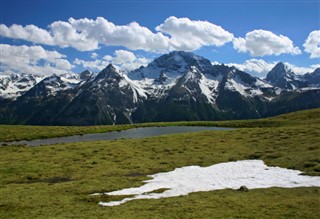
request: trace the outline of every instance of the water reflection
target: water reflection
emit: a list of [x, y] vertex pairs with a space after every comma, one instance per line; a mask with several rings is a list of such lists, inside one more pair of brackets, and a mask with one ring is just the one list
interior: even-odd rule
[[127, 139], [136, 139], [157, 136], [169, 134], [183, 133], [192, 132], [206, 131], [219, 130], [230, 130], [230, 128], [215, 127], [185, 126], [173, 126], [169, 127], [154, 127], [136, 128], [127, 130], [102, 133], [79, 135], [64, 137], [44, 139], [41, 139], [29, 141], [21, 141], [11, 142], [7, 144], [24, 144], [28, 146], [35, 146], [55, 144], [61, 143], [82, 142], [104, 140]]

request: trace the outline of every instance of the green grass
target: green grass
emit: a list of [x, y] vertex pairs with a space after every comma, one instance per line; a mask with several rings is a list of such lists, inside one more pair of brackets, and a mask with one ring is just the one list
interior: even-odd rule
[[159, 126], [207, 126], [230, 127], [238, 128], [263, 127], [276, 127], [295, 124], [301, 121], [316, 121], [320, 122], [320, 119], [315, 116], [320, 111], [317, 109], [306, 111], [310, 113], [305, 113], [305, 111], [282, 115], [277, 117], [252, 120], [217, 121], [205, 121], [183, 122], [168, 122], [148, 123], [128, 125], [114, 125], [92, 126], [39, 126], [17, 125], [0, 125], [0, 142], [4, 142], [39, 139], [55, 137], [60, 137], [74, 135], [79, 135], [93, 133], [98, 133], [114, 131], [119, 131], [133, 128]]
[[[147, 179], [147, 175], [165, 171], [170, 171], [177, 167], [192, 165], [209, 166], [217, 163], [247, 159], [261, 159], [269, 165], [301, 170], [310, 175], [320, 176], [320, 108], [315, 110], [303, 111], [261, 120], [219, 122], [216, 124], [234, 127], [244, 127], [230, 131], [221, 131], [178, 134], [142, 139], [120, 140], [64, 144], [51, 146], [30, 147], [18, 146], [8, 146], [0, 147], [0, 218], [320, 218], [320, 188], [302, 188], [286, 189], [282, 188], [260, 189], [243, 192], [228, 190], [194, 193], [187, 196], [154, 200], [135, 200], [119, 206], [111, 207], [101, 207], [96, 204], [100, 201], [118, 200], [124, 197], [94, 196], [88, 195], [97, 192], [106, 192], [141, 185], [143, 180]], [[187, 124], [208, 125], [215, 122], [194, 122]], [[86, 131], [93, 127], [77, 127]], [[16, 132], [17, 126], [13, 126], [12, 131]], [[6, 126], [10, 132], [11, 126]], [[184, 123], [170, 123], [175, 125]], [[50, 131], [55, 132], [55, 127]], [[46, 127], [42, 127], [45, 133]]]

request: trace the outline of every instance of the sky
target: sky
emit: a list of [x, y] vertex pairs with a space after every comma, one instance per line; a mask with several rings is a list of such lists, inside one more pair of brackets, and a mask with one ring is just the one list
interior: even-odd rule
[[111, 63], [126, 72], [148, 64], [155, 58], [175, 50], [189, 51], [209, 59], [212, 63], [232, 65], [257, 77], [265, 77], [266, 73], [279, 61], [286, 63], [295, 73], [300, 74], [311, 72], [320, 65], [320, 0], [283, 0], [279, 1], [269, 0], [197, 0], [162, 0], [142, 0], [138, 1], [120, 0], [95, 0], [91, 1], [83, 0], [74, 1], [66, 0], [35, 0], [31, 1], [13, 0], [0, 0], [0, 35], [1, 39], [0, 50], [0, 74], [6, 75], [14, 73], [28, 73], [41, 75], [60, 74], [70, 72], [79, 73], [87, 69], [93, 72], [98, 72]]

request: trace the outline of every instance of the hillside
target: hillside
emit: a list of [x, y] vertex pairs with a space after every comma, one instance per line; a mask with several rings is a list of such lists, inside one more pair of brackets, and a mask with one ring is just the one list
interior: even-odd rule
[[122, 72], [114, 66], [110, 64], [97, 74], [92, 74], [86, 70], [79, 75], [50, 76], [38, 82], [29, 75], [12, 76], [0, 80], [0, 124], [42, 125], [106, 125], [154, 122], [226, 120], [245, 119], [256, 119], [300, 110], [320, 107], [320, 97], [319, 70], [301, 76], [296, 74], [287, 66], [281, 62], [277, 63], [264, 79], [258, 78], [236, 68], [224, 65], [214, 65], [207, 59], [189, 52], [175, 51], [156, 58], [146, 66], [126, 73]]
[[65, 144], [39, 147], [5, 146], [0, 147], [2, 158], [0, 162], [1, 185], [0, 214], [5, 218], [20, 218], [24, 216], [42, 218], [68, 218], [72, 217], [83, 218], [147, 218], [206, 218], [214, 215], [218, 218], [234, 217], [259, 218], [319, 218], [319, 201], [320, 189], [316, 187], [296, 188], [286, 189], [282, 188], [254, 189], [247, 192], [241, 192], [229, 189], [217, 191], [193, 193], [187, 196], [153, 200], [136, 200], [119, 206], [102, 208], [98, 206], [98, 201], [110, 201], [120, 199], [124, 197], [96, 196], [89, 196], [93, 193], [118, 190], [124, 188], [140, 186], [147, 176], [155, 173], [171, 171], [178, 167], [197, 165], [204, 167], [223, 162], [251, 159], [261, 159], [269, 166], [276, 166], [303, 171], [307, 175], [320, 176], [320, 148], [319, 109], [315, 109], [287, 114], [260, 120], [239, 121], [231, 122], [236, 127], [248, 127], [227, 131], [212, 131], [162, 136], [144, 139], [107, 141]]

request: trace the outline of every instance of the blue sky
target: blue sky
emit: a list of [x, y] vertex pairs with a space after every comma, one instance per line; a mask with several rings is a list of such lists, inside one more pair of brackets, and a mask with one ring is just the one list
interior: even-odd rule
[[263, 77], [277, 61], [282, 61], [290, 65], [293, 70], [299, 74], [320, 67], [320, 1], [295, 1], [291, 0], [273, 1], [252, 0], [242, 1], [178, 1], [56, 1], [29, 1], [1, 0], [1, 25], [0, 29], [1, 41], [1, 74], [17, 73], [58, 74], [65, 72], [80, 72], [86, 69], [93, 71], [99, 71], [105, 64], [112, 63], [124, 70], [130, 70], [141, 65], [145, 65], [154, 58], [173, 50], [184, 50], [193, 52], [206, 58], [213, 62], [230, 64], [257, 76]]

